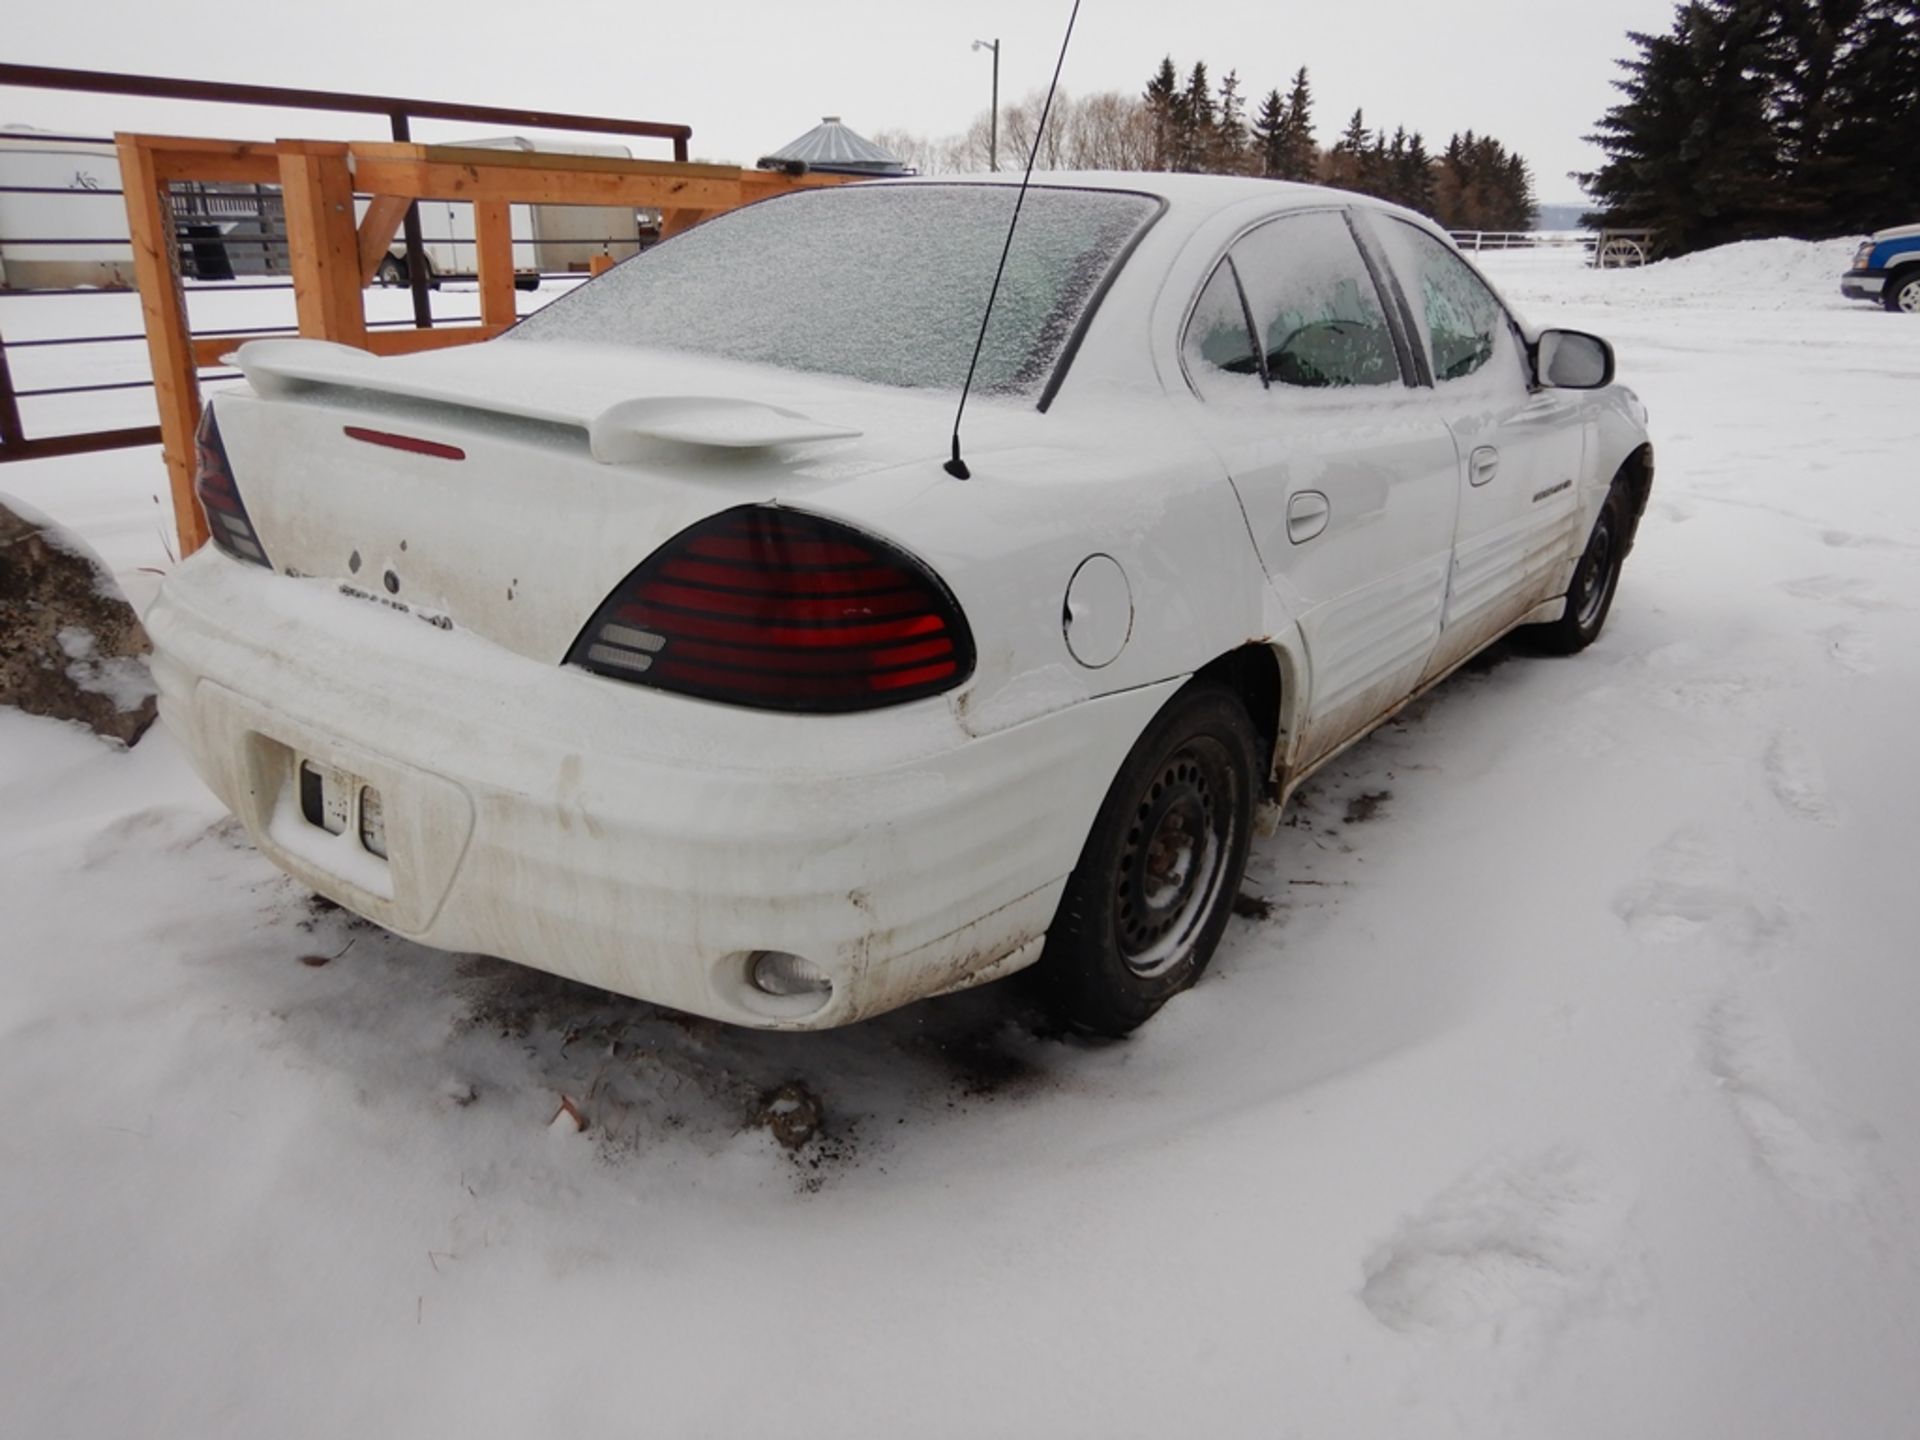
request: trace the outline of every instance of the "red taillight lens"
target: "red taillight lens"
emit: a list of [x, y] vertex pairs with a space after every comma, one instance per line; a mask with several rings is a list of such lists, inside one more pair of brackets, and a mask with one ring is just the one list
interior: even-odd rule
[[602, 605], [567, 656], [570, 662], [605, 676], [732, 704], [800, 712], [840, 712], [883, 707], [941, 693], [965, 681], [975, 661], [971, 636], [956, 601], [930, 570], [903, 550], [837, 522], [779, 508], [743, 507], [713, 516], [676, 536], [634, 571]]
[[222, 551], [239, 559], [271, 569], [271, 563], [255, 532], [237, 488], [212, 409], [210, 405], [203, 410], [196, 436], [197, 465], [194, 491], [207, 515], [211, 538]]

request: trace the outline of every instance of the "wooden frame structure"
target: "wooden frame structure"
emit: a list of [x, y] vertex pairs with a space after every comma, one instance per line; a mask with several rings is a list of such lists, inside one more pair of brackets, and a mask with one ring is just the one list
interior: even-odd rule
[[[195, 339], [189, 326], [167, 189], [180, 180], [278, 185], [282, 189], [299, 333], [389, 356], [486, 340], [517, 320], [509, 207], [516, 203], [660, 208], [663, 236], [671, 236], [709, 216], [777, 193], [841, 183], [846, 177], [781, 173], [697, 164], [412, 144], [284, 140], [268, 143], [120, 134], [116, 138], [175, 521], [183, 557], [207, 542], [208, 527], [193, 491], [195, 433], [202, 410], [198, 374], [246, 342], [246, 335]], [[478, 323], [398, 330], [368, 330], [363, 295], [410, 205], [419, 199], [473, 203], [481, 316]], [[364, 217], [356, 219], [356, 193], [371, 197]]]

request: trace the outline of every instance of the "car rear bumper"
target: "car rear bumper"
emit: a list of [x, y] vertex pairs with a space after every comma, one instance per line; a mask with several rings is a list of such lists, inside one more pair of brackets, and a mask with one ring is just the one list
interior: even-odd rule
[[[261, 852], [306, 885], [398, 933], [439, 948], [492, 954], [675, 1008], [763, 1028], [826, 1028], [1002, 974], [1036, 958], [1065, 880], [1113, 774], [1175, 681], [1087, 702], [983, 739], [966, 735], [946, 698], [853, 717], [771, 715], [694, 701], [526, 659], [460, 631], [449, 632], [314, 580], [289, 580], [206, 551], [176, 570], [148, 615], [162, 716], [212, 790], [241, 818]], [[298, 774], [304, 759], [378, 792], [389, 859], [368, 852], [355, 825], [331, 835], [302, 814]], [[826, 1002], [766, 997], [748, 982], [750, 954], [763, 949], [799, 953], [834, 981]]]
[[1883, 295], [1887, 273], [1882, 270], [1859, 270], [1849, 272], [1841, 279], [1841, 291], [1847, 298], [1880, 300]]

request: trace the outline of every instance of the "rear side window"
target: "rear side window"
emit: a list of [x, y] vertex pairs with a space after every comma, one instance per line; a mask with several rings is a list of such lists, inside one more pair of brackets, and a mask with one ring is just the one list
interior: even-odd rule
[[1273, 220], [1244, 236], [1229, 252], [1244, 288], [1274, 388], [1344, 388], [1395, 385], [1402, 380], [1391, 333], [1379, 296], [1344, 217], [1335, 212], [1318, 212]]
[[1222, 258], [1203, 290], [1188, 324], [1183, 345], [1183, 356], [1189, 377], [1203, 396], [1242, 392], [1260, 387], [1264, 382], [1260, 359], [1247, 326], [1246, 310], [1229, 261]]
[[1395, 269], [1411, 287], [1408, 297], [1438, 385], [1480, 376], [1492, 381], [1525, 384], [1525, 368], [1506, 308], [1463, 260], [1432, 236], [1400, 220], [1382, 217], [1375, 224]]

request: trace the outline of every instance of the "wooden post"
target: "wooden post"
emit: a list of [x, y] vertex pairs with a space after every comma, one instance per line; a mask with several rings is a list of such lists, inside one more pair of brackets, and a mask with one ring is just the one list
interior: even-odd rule
[[181, 558], [200, 548], [210, 538], [206, 518], [194, 493], [195, 456], [194, 441], [201, 405], [185, 301], [178, 270], [174, 227], [163, 180], [158, 172], [153, 151], [127, 136], [116, 137], [120, 172], [154, 383], [163, 449]]
[[706, 218], [710, 212], [703, 210], [683, 208], [665, 208], [662, 213], [660, 228], [660, 236], [663, 241], [688, 230]]
[[[299, 333], [388, 355], [409, 354], [487, 339], [516, 321], [511, 208], [515, 203], [659, 207], [667, 235], [762, 196], [840, 182], [840, 177], [794, 177], [714, 166], [380, 143], [252, 142], [123, 135], [116, 138], [175, 521], [183, 556], [208, 539], [207, 523], [194, 495], [194, 436], [201, 409], [197, 365], [217, 363], [247, 337], [207, 337], [195, 343], [189, 327], [167, 187], [171, 181], [212, 180], [282, 186]], [[483, 323], [445, 329], [367, 331], [362, 286], [387, 251], [396, 215], [421, 198], [474, 202]], [[355, 228], [354, 176], [374, 198], [365, 225]], [[13, 446], [19, 427], [0, 405], [0, 442]], [[132, 444], [145, 431], [125, 431], [94, 438]]]
[[479, 286], [482, 324], [501, 326], [513, 324], [517, 317], [510, 203], [499, 200], [480, 200], [473, 204], [477, 259], [476, 266]]
[[382, 262], [388, 257], [394, 237], [413, 202], [405, 196], [374, 196], [358, 229], [358, 240], [362, 286], [373, 281]]
[[364, 348], [366, 337], [359, 245], [354, 216], [353, 185], [347, 162], [348, 146], [335, 143], [281, 141], [279, 164], [300, 335]]

